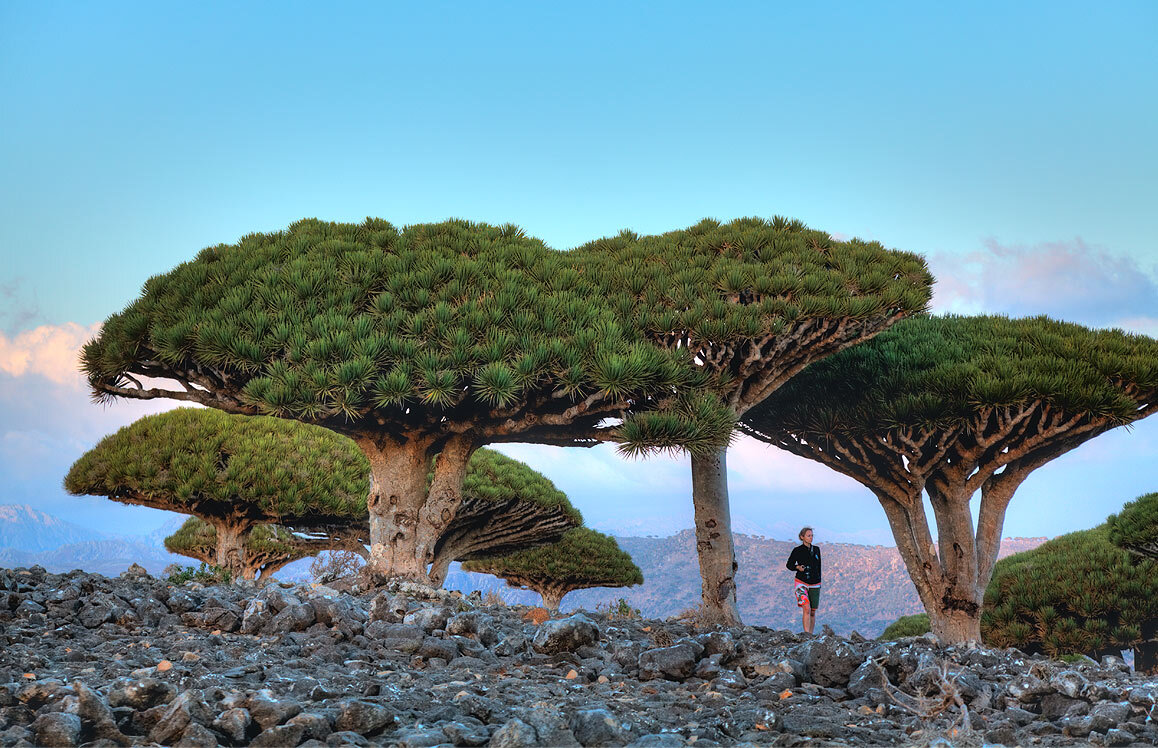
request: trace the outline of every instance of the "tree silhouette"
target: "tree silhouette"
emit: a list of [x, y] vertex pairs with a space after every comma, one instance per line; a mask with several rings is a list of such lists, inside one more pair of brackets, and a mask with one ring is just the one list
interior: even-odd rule
[[[814, 364], [745, 416], [743, 430], [778, 447], [821, 462], [859, 481], [874, 492], [885, 511], [902, 556], [930, 618], [933, 631], [944, 642], [979, 641], [982, 598], [996, 561], [1005, 511], [1017, 488], [1032, 471], [1109, 429], [1135, 421], [1158, 411], [1158, 341], [1117, 331], [1096, 331], [1044, 318], [1013, 320], [1000, 317], [943, 317], [906, 320], [868, 342]], [[938, 539], [934, 545], [922, 499], [927, 496], [934, 510]], [[976, 534], [969, 502], [980, 491]]]
[[[257, 525], [241, 534], [245, 552], [240, 554], [241, 566], [239, 579], [264, 580], [289, 563], [336, 547], [329, 538], [322, 540], [310, 540], [297, 537], [287, 529], [274, 525]], [[218, 535], [212, 525], [197, 517], [190, 517], [175, 533], [164, 540], [165, 549], [173, 553], [186, 556], [214, 566], [222, 555], [218, 545]]]

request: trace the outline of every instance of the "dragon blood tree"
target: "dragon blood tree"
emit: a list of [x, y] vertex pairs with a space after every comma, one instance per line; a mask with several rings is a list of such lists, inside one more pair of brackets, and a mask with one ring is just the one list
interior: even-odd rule
[[71, 494], [103, 495], [119, 502], [190, 514], [204, 521], [214, 533], [212, 564], [228, 569], [235, 579], [245, 578], [255, 564], [247, 559], [247, 537], [255, 527], [272, 523], [322, 530], [364, 516], [368, 469], [364, 458], [349, 440], [327, 430], [273, 418], [236, 416], [210, 409], [181, 408], [140, 419], [107, 437], [75, 462], [65, 479], [65, 487]]
[[[651, 445], [703, 452], [725, 442], [733, 424], [728, 412], [701, 390], [706, 378], [691, 363], [690, 352], [654, 346], [618, 313], [622, 299], [606, 294], [606, 275], [619, 269], [549, 248], [515, 228], [455, 221], [398, 228], [378, 218], [355, 225], [303, 220], [280, 232], [248, 235], [235, 244], [206, 248], [195, 259], [147, 281], [139, 298], [106, 321], [99, 336], [84, 347], [81, 363], [96, 398], [183, 399], [237, 414], [265, 414], [320, 425], [351, 437], [368, 459], [372, 479], [367, 500], [371, 546], [370, 572], [427, 582], [435, 545], [458, 511], [469, 457], [482, 444], [510, 441], [584, 446], [615, 438], [622, 418], [635, 418]], [[428, 465], [439, 456], [428, 486]]]
[[[997, 558], [1005, 512], [1016, 490], [1032, 471], [1107, 430], [1136, 421], [1158, 410], [1158, 341], [1117, 331], [1096, 331], [1042, 317], [1016, 320], [999, 317], [947, 317], [909, 319], [866, 343], [812, 365], [744, 418], [744, 431], [788, 451], [818, 461], [861, 482], [874, 493], [884, 509], [899, 550], [929, 616], [933, 632], [945, 643], [980, 641], [981, 602]], [[937, 527], [937, 544], [933, 543], [922, 495], [930, 500]], [[980, 492], [976, 531], [969, 502]]]
[[[932, 279], [921, 256], [858, 240], [838, 241], [795, 220], [746, 218], [723, 224], [710, 219], [684, 230], [644, 238], [628, 233], [594, 242], [575, 251], [608, 268], [598, 277], [610, 283], [605, 292], [613, 300], [620, 317], [634, 324], [639, 334], [668, 351], [688, 351], [733, 415], [741, 417], [812, 362], [867, 339], [909, 315], [924, 311], [930, 298]], [[740, 624], [735, 585], [736, 562], [731, 529], [725, 447], [691, 455], [692, 489], [704, 614], [724, 624]], [[624, 430], [630, 445], [648, 445], [648, 440], [629, 423]]]
[[981, 630], [986, 645], [1001, 647], [1015, 646], [1029, 653], [1042, 652], [1053, 657], [1068, 654], [1087, 654], [1097, 659], [1106, 654], [1118, 655], [1123, 649], [1134, 649], [1136, 671], [1153, 673], [1158, 666], [1155, 637], [1158, 632], [1158, 559], [1138, 558], [1111, 543], [1107, 524], [1096, 528], [1064, 535], [1029, 551], [1011, 555], [997, 563], [986, 595]]
[[569, 530], [582, 524], [582, 515], [549, 479], [518, 461], [491, 450], [482, 449], [472, 455], [464, 480], [463, 501], [454, 517], [436, 543], [430, 573], [432, 585], [439, 586], [444, 583], [450, 562], [504, 555], [557, 541]]
[[[250, 571], [262, 568], [264, 555], [281, 548], [254, 547], [255, 537], [292, 544], [310, 556], [322, 550], [352, 550], [364, 556], [369, 534], [365, 505], [369, 467], [363, 454], [350, 440], [326, 429], [279, 419], [233, 415], [210, 409], [182, 408], [142, 419], [106, 438], [74, 464], [64, 484], [71, 493], [109, 496], [113, 500], [192, 514], [205, 523], [191, 519], [170, 540], [180, 545], [169, 549], [229, 569], [235, 578], [252, 578]], [[478, 553], [504, 553], [558, 540], [565, 531], [582, 523], [581, 516], [548, 479], [520, 462], [488, 449], [473, 453], [465, 477], [465, 506], [437, 540], [435, 562], [443, 572], [452, 560]]]
[[568, 530], [558, 542], [500, 557], [483, 558], [464, 562], [462, 566], [464, 571], [492, 574], [505, 580], [511, 585], [532, 590], [541, 594], [544, 607], [553, 612], [558, 611], [562, 598], [572, 590], [596, 587], [627, 587], [644, 583], [642, 573], [628, 554], [620, 549], [613, 538], [584, 527]]
[[1108, 535], [1110, 542], [1138, 556], [1158, 559], [1158, 493], [1151, 493], [1142, 496], [1124, 506], [1122, 510], [1107, 519]]
[[[274, 525], [257, 525], [243, 533], [244, 552], [241, 556], [241, 578], [252, 580], [264, 580], [289, 563], [336, 547], [328, 540], [311, 540], [298, 537], [285, 528]], [[165, 549], [173, 553], [186, 556], [214, 566], [222, 555], [218, 545], [218, 536], [212, 525], [196, 517], [190, 517], [175, 533], [164, 540]], [[359, 546], [363, 554], [365, 549]]]

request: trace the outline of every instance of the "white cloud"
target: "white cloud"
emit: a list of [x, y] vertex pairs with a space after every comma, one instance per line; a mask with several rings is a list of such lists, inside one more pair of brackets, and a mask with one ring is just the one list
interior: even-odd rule
[[1115, 327], [1150, 335], [1158, 333], [1158, 320], [1151, 315], [1158, 304], [1158, 268], [1145, 268], [1135, 259], [1092, 246], [1080, 238], [1070, 241], [1046, 242], [1030, 246], [1012, 246], [989, 240], [977, 251], [962, 255], [938, 254], [929, 257], [930, 266], [937, 279], [933, 303], [935, 311], [965, 314], [1000, 313], [1016, 316], [1046, 315], [1091, 326]]
[[0, 370], [15, 377], [34, 375], [44, 377], [57, 384], [70, 386], [78, 389], [84, 387], [84, 379], [78, 368], [79, 349], [99, 332], [101, 326], [99, 322], [86, 328], [72, 321], [61, 325], [46, 325], [16, 334], [12, 339], [0, 332]]

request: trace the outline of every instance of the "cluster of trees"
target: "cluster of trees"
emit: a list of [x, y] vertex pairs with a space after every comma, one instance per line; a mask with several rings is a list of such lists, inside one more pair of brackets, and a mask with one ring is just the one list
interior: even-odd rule
[[[1140, 497], [1098, 527], [1061, 536], [1031, 550], [1009, 556], [997, 563], [985, 595], [981, 631], [983, 641], [990, 646], [1019, 648], [1030, 653], [1041, 652], [1054, 657], [1070, 654], [1083, 654], [1096, 658], [1133, 649], [1136, 671], [1158, 673], [1158, 552], [1133, 550], [1141, 544], [1145, 547], [1158, 533], [1158, 492]], [[914, 635], [930, 631], [929, 615], [903, 617], [884, 631], [882, 639]]]
[[[1158, 343], [1150, 339], [1038, 319], [924, 317], [933, 281], [921, 257], [859, 240], [841, 241], [788, 219], [707, 220], [684, 230], [646, 237], [626, 232], [565, 252], [553, 250], [515, 228], [455, 221], [398, 228], [376, 218], [357, 225], [304, 220], [281, 232], [254, 235], [202, 251], [196, 258], [148, 281], [137, 301], [107, 320], [99, 336], [84, 347], [81, 362], [96, 398], [175, 398], [246, 417], [265, 415], [319, 426], [350, 438], [366, 460], [369, 478], [364, 501], [370, 569], [379, 576], [441, 582], [446, 557], [509, 558], [512, 546], [493, 553], [453, 531], [456, 518], [472, 514], [464, 486], [473, 455], [486, 444], [516, 441], [580, 447], [613, 441], [628, 455], [680, 449], [690, 453], [704, 617], [738, 624], [726, 475], [726, 449], [735, 428], [828, 465], [863, 482], [879, 498], [938, 635], [945, 641], [979, 640], [981, 599], [994, 565], [1005, 508], [1028, 472], [1110, 428], [1132, 422], [1158, 410]], [[921, 497], [931, 500], [939, 533], [934, 546]], [[981, 517], [975, 531], [967, 505], [980, 491]], [[474, 514], [475, 539], [499, 533]], [[299, 521], [325, 525], [314, 514]]]

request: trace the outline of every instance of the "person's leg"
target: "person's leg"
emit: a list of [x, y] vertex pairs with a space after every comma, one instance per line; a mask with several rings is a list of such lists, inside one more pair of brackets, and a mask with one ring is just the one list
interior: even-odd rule
[[803, 631], [806, 633], [811, 633], [812, 629], [812, 615], [811, 608], [806, 599], [802, 606], [802, 621]]
[[814, 632], [816, 612], [819, 602], [819, 588], [810, 588], [808, 591], [808, 617], [809, 615], [807, 630], [808, 634]]

